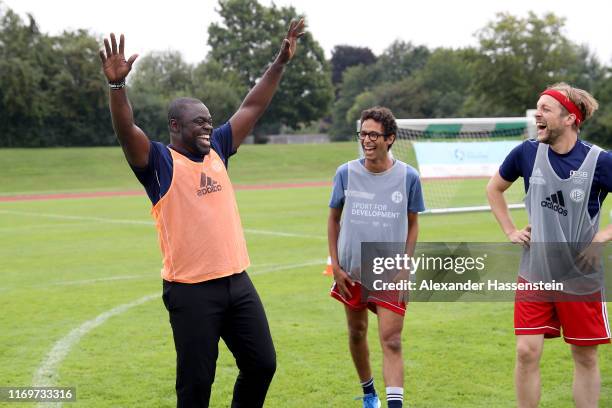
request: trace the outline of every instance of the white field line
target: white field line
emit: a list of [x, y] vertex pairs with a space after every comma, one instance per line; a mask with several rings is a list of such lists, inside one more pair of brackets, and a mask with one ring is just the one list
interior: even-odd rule
[[[161, 277], [150, 274], [140, 274], [138, 275], [124, 275], [101, 278], [95, 278], [78, 280], [62, 281], [51, 282], [45, 285], [37, 285], [36, 288], [40, 288], [42, 287], [47, 288], [52, 286], [71, 285], [84, 285], [93, 283], [122, 280], [143, 279], [154, 278], [158, 279]], [[266, 263], [268, 264], [251, 265], [250, 270], [254, 269], [256, 270], [260, 268], [272, 266], [275, 271], [279, 266], [278, 264], [270, 263]], [[308, 263], [304, 265], [300, 264], [289, 266], [304, 266], [314, 264], [312, 263]], [[5, 290], [4, 288], [0, 288], [0, 291]], [[253, 274], [249, 272], [249, 276]], [[283, 268], [287, 266], [282, 266]]]
[[48, 224], [32, 225], [28, 225], [12, 227], [6, 227], [0, 228], [0, 233], [5, 232], [25, 232], [33, 230], [54, 228], [75, 227], [80, 227], [91, 226], [91, 222], [84, 222], [82, 223], [72, 222], [70, 223], [56, 223]]
[[[56, 342], [34, 374], [32, 381], [32, 386], [47, 387], [56, 386], [58, 378], [58, 370], [62, 362], [68, 355], [73, 347], [85, 336], [91, 331], [105, 323], [110, 318], [121, 314], [135, 307], [143, 304], [151, 300], [160, 298], [161, 294], [156, 292], [142, 297], [132, 302], [120, 305], [112, 309], [102, 313], [93, 319], [87, 321], [71, 331], [65, 336]], [[313, 260], [308, 262], [286, 265], [278, 265], [250, 273], [251, 276], [258, 275], [285, 270], [320, 264], [324, 264], [323, 260]], [[47, 408], [51, 407], [58, 408], [62, 406], [61, 402], [55, 403], [41, 403], [37, 404], [36, 408]]]
[[[49, 288], [55, 286], [85, 285], [103, 282], [108, 282], [126, 280], [148, 279], [161, 278], [152, 274], [140, 274], [138, 275], [124, 275], [101, 278], [95, 278], [78, 280], [60, 281], [50, 282], [46, 284], [30, 286], [33, 288]], [[252, 276], [272, 272], [319, 264], [323, 265], [324, 264], [323, 260], [315, 260], [302, 263], [286, 265], [282, 265], [270, 263], [265, 264], [253, 265], [248, 269], [249, 276]], [[4, 292], [14, 290], [14, 287], [7, 288], [5, 287], [0, 287], [0, 292]]]
[[256, 269], [251, 272], [248, 272], [250, 277], [251, 276], [259, 275], [263, 274], [280, 271], [299, 268], [307, 266], [322, 265], [320, 266], [325, 267], [326, 260], [322, 258], [318, 260], [313, 260], [301, 263], [292, 264], [288, 265], [278, 265], [270, 268], [259, 270]]
[[[105, 193], [113, 193], [118, 191], [113, 189], [112, 190], [101, 188], [97, 188], [89, 189], [83, 188], [85, 189], [77, 189], [55, 190], [36, 190], [4, 192], [0, 193], [0, 197], [8, 197], [22, 195], [44, 195], [67, 194], [92, 193], [96, 193], [100, 192]], [[126, 191], [135, 190], [137, 186], [132, 189], [123, 190]], [[144, 195], [146, 191], [142, 190], [142, 194]]]
[[[48, 218], [54, 219], [88, 221], [115, 224], [138, 225], [154, 226], [156, 224], [152, 221], [108, 218], [99, 217], [79, 216], [58, 214], [40, 213], [6, 210], [0, 210], [0, 214], [15, 215]], [[295, 233], [289, 233], [277, 231], [254, 229], [243, 229], [247, 233], [284, 237], [307, 238], [321, 240], [327, 240], [327, 238], [323, 236]]]
[[36, 217], [56, 219], [69, 220], [89, 221], [105, 223], [116, 224], [141, 225], [153, 226], [155, 224], [151, 221], [107, 218], [97, 217], [81, 216], [57, 214], [29, 212], [8, 210], [0, 210], [0, 214], [17, 215]]
[[[45, 284], [41, 284], [28, 286], [20, 286], [16, 287], [0, 288], [0, 292], [8, 291], [12, 291], [16, 289], [33, 288], [37, 289], [44, 288], [50, 288], [54, 286], [73, 285], [85, 285], [95, 283], [113, 281], [125, 280], [146, 279], [155, 277], [153, 274], [142, 274], [140, 275], [124, 275], [101, 278], [95, 278], [78, 280], [49, 282]], [[157, 277], [159, 280], [159, 274]]]
[[[140, 274], [138, 275], [126, 275], [102, 278], [96, 278], [79, 280], [65, 281], [60, 281], [52, 282], [46, 285], [40, 285], [34, 287], [45, 287], [67, 285], [84, 285], [93, 283], [124, 280], [143, 279], [154, 278], [158, 279], [161, 277], [150, 274]], [[269, 264], [251, 265], [248, 272], [250, 276], [289, 269], [320, 264], [325, 263], [321, 260], [315, 260], [297, 264], [283, 265], [267, 263]], [[270, 268], [265, 268], [259, 271], [259, 268], [263, 268], [264, 266]], [[0, 287], [0, 291], [4, 290]]]
[[[61, 363], [71, 350], [74, 345], [78, 343], [81, 339], [92, 330], [106, 322], [111, 317], [121, 314], [134, 307], [145, 303], [155, 298], [159, 298], [159, 293], [155, 293], [140, 298], [132, 302], [121, 305], [114, 308], [99, 315], [94, 319], [87, 321], [71, 331], [64, 337], [57, 341], [38, 368], [33, 377], [32, 382], [33, 386], [51, 386], [55, 385], [58, 377], [58, 369]], [[39, 403], [36, 407], [61, 407], [61, 402], [56, 403]]]
[[140, 275], [130, 275], [118, 276], [102, 278], [96, 278], [80, 280], [66, 281], [62, 281], [52, 282], [43, 286], [46, 287], [58, 285], [81, 285], [93, 283], [122, 280], [129, 280], [136, 279], [151, 278], [154, 276], [150, 274], [142, 274]]
[[248, 233], [274, 236], [285, 237], [306, 238], [319, 240], [323, 240], [327, 241], [327, 237], [323, 236], [295, 233], [290, 233], [275, 231], [264, 230], [254, 229], [244, 229], [244, 232]]

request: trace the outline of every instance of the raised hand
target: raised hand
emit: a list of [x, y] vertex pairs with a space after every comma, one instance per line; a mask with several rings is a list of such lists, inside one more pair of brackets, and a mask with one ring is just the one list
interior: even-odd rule
[[114, 33], [110, 33], [110, 43], [105, 37], [104, 42], [105, 51], [101, 50], [99, 54], [102, 64], [104, 74], [109, 82], [110, 83], [117, 83], [123, 81], [131, 70], [134, 62], [138, 56], [138, 54], [134, 54], [126, 61], [124, 54], [125, 42], [123, 33], [120, 36], [119, 47], [117, 47], [117, 42]]
[[298, 21], [291, 21], [288, 31], [287, 35], [283, 41], [277, 59], [280, 62], [284, 64], [291, 60], [294, 56], [296, 51], [297, 45], [297, 39], [304, 35], [304, 31], [305, 23], [303, 17]]

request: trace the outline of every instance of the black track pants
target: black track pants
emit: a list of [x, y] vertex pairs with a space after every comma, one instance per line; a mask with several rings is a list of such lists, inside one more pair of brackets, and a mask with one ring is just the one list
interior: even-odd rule
[[219, 339], [222, 338], [235, 357], [239, 372], [234, 388], [231, 408], [257, 408], [263, 406], [266, 394], [276, 368], [276, 357], [266, 316], [260, 299], [247, 273], [243, 272], [226, 277], [195, 284], [189, 284], [163, 281], [163, 301], [169, 313], [177, 356], [177, 367], [176, 388], [178, 408], [208, 407], [212, 385], [214, 381]]

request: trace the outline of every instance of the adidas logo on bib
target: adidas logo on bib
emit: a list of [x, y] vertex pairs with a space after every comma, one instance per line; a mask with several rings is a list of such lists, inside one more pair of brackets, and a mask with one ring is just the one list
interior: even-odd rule
[[553, 194], [552, 194], [544, 200], [541, 201], [541, 206], [552, 210], [564, 216], [567, 216], [568, 212], [565, 206], [565, 202], [562, 191], [560, 190]]
[[203, 172], [201, 172], [200, 187], [197, 191], [197, 196], [202, 196], [211, 193], [217, 192], [222, 190], [222, 186], [218, 182], [214, 180]]

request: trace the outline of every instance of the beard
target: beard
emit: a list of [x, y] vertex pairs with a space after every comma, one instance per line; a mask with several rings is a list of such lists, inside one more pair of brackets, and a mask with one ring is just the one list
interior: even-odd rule
[[195, 144], [195, 145], [197, 152], [203, 156], [204, 156], [210, 153], [210, 146], [205, 146], [198, 143]]
[[198, 154], [204, 156], [210, 153], [211, 146], [204, 143], [202, 139], [201, 139], [197, 137], [192, 140], [191, 146], [192, 150]]
[[556, 129], [549, 129], [547, 128], [542, 136], [538, 135], [537, 140], [542, 143], [550, 145], [555, 143], [559, 138], [562, 134], [560, 130]]

